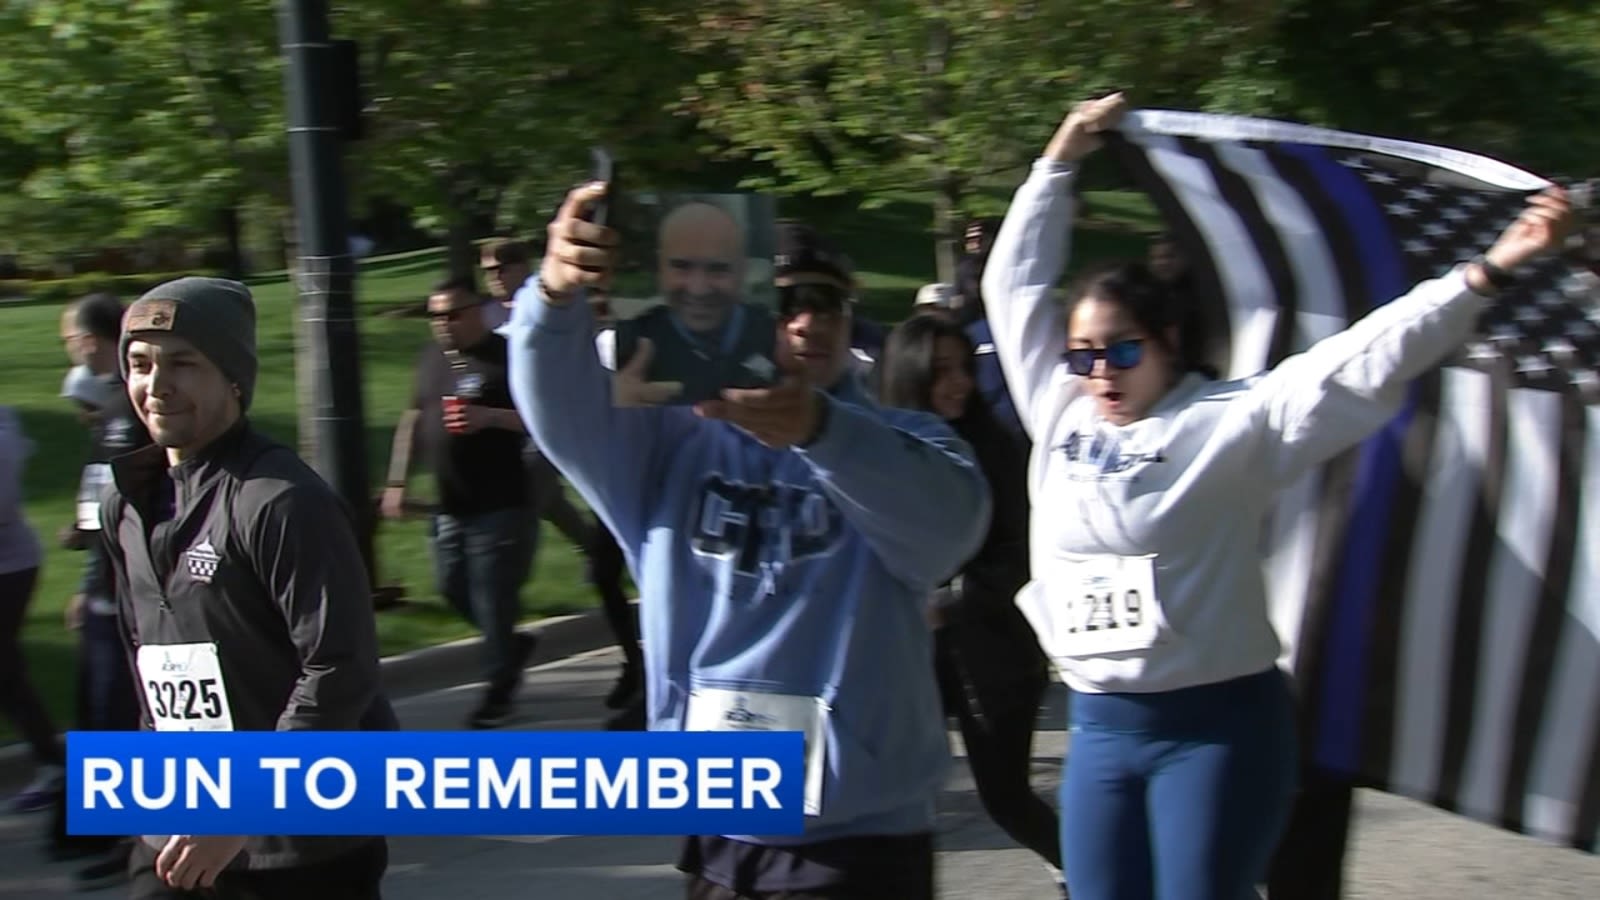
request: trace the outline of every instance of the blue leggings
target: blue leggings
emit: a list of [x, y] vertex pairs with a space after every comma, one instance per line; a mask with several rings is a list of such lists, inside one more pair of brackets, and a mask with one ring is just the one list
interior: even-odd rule
[[1225, 682], [1154, 694], [1072, 694], [1071, 741], [1061, 789], [1061, 837], [1068, 888], [1074, 900], [1245, 900], [1262, 882], [1290, 809], [1298, 768], [1292, 701], [1286, 676], [1275, 669]]

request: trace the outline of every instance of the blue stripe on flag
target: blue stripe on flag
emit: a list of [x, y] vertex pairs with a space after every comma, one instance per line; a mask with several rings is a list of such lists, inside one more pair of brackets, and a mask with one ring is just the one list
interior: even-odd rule
[[[1358, 772], [1366, 689], [1368, 634], [1379, 593], [1377, 581], [1388, 532], [1394, 491], [1401, 473], [1401, 449], [1405, 432], [1415, 412], [1416, 396], [1411, 390], [1399, 415], [1361, 446], [1350, 517], [1341, 544], [1343, 551], [1322, 640], [1318, 728], [1310, 756], [1320, 765], [1338, 772]], [[1384, 215], [1358, 175], [1336, 162], [1320, 147], [1284, 144], [1278, 148], [1303, 160], [1311, 169], [1344, 220], [1360, 251], [1359, 268], [1367, 287], [1366, 304], [1350, 302], [1353, 309], [1375, 308], [1399, 296], [1408, 286], [1404, 262]]]

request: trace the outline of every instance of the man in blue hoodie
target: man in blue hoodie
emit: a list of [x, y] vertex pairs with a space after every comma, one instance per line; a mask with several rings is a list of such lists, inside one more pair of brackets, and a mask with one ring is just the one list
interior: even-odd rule
[[[614, 408], [612, 379], [597, 357], [584, 289], [609, 284], [617, 234], [580, 218], [606, 188], [591, 184], [570, 194], [553, 224], [541, 274], [519, 291], [510, 328], [513, 395], [535, 438], [616, 534], [641, 587], [649, 727], [653, 730], [714, 730], [746, 710], [779, 729], [808, 733], [805, 835], [689, 837], [679, 867], [688, 873], [691, 898], [862, 897], [932, 898], [934, 802], [948, 763], [945, 724], [931, 671], [931, 641], [922, 615], [928, 594], [974, 552], [987, 528], [990, 497], [969, 448], [934, 416], [876, 408], [850, 373], [848, 286], [833, 250], [802, 225], [783, 228], [775, 261], [780, 296], [778, 358], [788, 377], [774, 389], [732, 390], [694, 407]], [[647, 371], [649, 348], [641, 344], [618, 385]], [[671, 394], [671, 386], [643, 385], [641, 393]]]

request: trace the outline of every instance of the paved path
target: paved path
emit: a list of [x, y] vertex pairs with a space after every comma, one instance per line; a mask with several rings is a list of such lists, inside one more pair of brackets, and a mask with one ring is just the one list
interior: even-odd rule
[[[1347, 895], [1352, 900], [1467, 900], [1514, 897], [1542, 900], [1595, 900], [1600, 897], [1600, 858], [1554, 848], [1387, 795], [1361, 792]], [[675, 900], [682, 896], [681, 877], [672, 867], [677, 841], [669, 838], [603, 838], [589, 837], [489, 838], [394, 838], [385, 895], [388, 900], [499, 900], [505, 898], [552, 900]], [[957, 766], [941, 801], [939, 878], [942, 898], [1017, 900], [1052, 897], [1046, 867], [1027, 852], [1015, 848], [983, 816], [966, 769]], [[532, 669], [524, 701], [525, 717], [516, 728], [574, 730], [599, 727], [602, 700], [617, 670], [616, 654], [604, 650]], [[43, 863], [36, 836], [43, 823], [38, 817], [0, 817], [0, 897], [39, 900], [71, 896], [71, 865]], [[397, 704], [408, 728], [456, 729], [476, 693], [466, 686], [427, 694]], [[1042, 714], [1046, 727], [1036, 742], [1035, 779], [1042, 793], [1053, 796], [1066, 735], [1061, 731], [1061, 697], [1055, 693]], [[123, 892], [115, 888], [82, 897], [117, 897]]]

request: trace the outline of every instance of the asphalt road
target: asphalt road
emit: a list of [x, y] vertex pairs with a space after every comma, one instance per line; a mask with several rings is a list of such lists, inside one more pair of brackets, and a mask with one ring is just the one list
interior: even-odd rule
[[[1545, 845], [1388, 795], [1361, 792], [1346, 895], [1353, 900], [1459, 900], [1512, 897], [1545, 900], [1597, 900], [1600, 896], [1600, 858]], [[672, 866], [678, 842], [668, 838], [542, 837], [393, 838], [385, 895], [389, 900], [527, 898], [546, 900], [657, 900], [683, 897], [681, 877]], [[939, 877], [941, 897], [1016, 900], [1053, 897], [1047, 868], [1029, 853], [1015, 848], [983, 815], [965, 768], [957, 766], [941, 799]], [[531, 669], [517, 728], [575, 730], [598, 728], [604, 709], [601, 702], [618, 668], [614, 651], [597, 651]], [[40, 816], [0, 817], [0, 898], [117, 897], [121, 887], [82, 895], [72, 893], [72, 865], [45, 863], [39, 847]], [[396, 704], [407, 728], [456, 729], [475, 695], [470, 685], [423, 694]], [[1054, 694], [1041, 714], [1042, 729], [1036, 742], [1034, 774], [1040, 793], [1053, 797], [1065, 742], [1060, 694]]]

